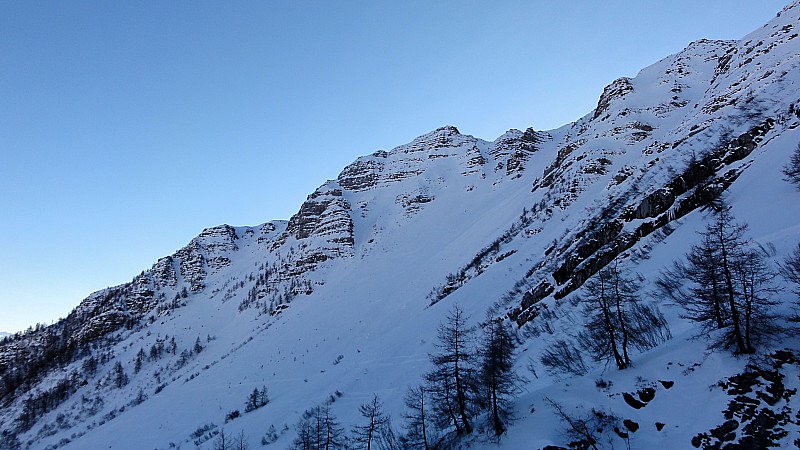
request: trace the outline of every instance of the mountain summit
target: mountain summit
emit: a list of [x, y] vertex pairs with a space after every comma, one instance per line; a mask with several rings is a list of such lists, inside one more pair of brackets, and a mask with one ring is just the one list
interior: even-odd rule
[[[313, 192], [290, 219], [248, 227], [218, 226], [206, 229], [184, 247], [122, 285], [92, 293], [63, 320], [0, 341], [0, 448], [231, 448], [231, 441], [242, 447], [301, 448], [311, 420], [339, 427], [339, 442], [363, 443], [365, 420], [392, 416], [392, 434], [385, 420], [377, 431], [383, 448], [422, 448], [411, 434], [420, 393], [428, 392], [432, 415], [445, 415], [430, 427], [430, 447], [573, 448], [631, 445], [640, 448], [717, 448], [727, 441], [747, 449], [800, 443], [796, 390], [800, 381], [798, 339], [775, 329], [766, 341], [740, 348], [726, 344], [724, 328], [709, 330], [693, 311], [705, 297], [698, 294], [687, 307], [676, 290], [665, 294], [665, 275], [685, 274], [684, 288], [704, 293], [692, 273], [675, 269], [697, 248], [717, 251], [703, 244], [713, 223], [749, 225], [723, 259], [747, 247], [737, 269], [710, 269], [710, 275], [751, 274], [765, 280], [738, 278], [735, 293], [747, 307], [766, 308], [773, 324], [791, 328], [793, 285], [778, 274], [800, 241], [800, 193], [781, 173], [800, 141], [800, 3], [793, 2], [768, 23], [739, 41], [701, 40], [627, 78], [619, 78], [604, 89], [593, 112], [556, 130], [510, 130], [490, 143], [445, 126], [398, 147], [359, 158]], [[514, 418], [498, 429], [489, 391], [476, 390], [469, 404], [447, 403], [453, 420], [436, 400], [461, 391], [433, 369], [448, 355], [444, 338], [459, 330], [478, 340], [477, 328], [505, 337], [516, 347], [505, 400]], [[632, 313], [650, 320], [645, 339], [623, 333], [625, 341], [605, 346], [602, 332], [612, 323], [626, 323], [621, 306], [582, 307], [596, 298], [626, 291]], [[466, 341], [465, 354], [482, 361], [485, 376], [487, 349]], [[606, 307], [620, 317], [595, 318]], [[759, 319], [745, 308], [742, 321]], [[728, 277], [733, 308], [735, 282]]]

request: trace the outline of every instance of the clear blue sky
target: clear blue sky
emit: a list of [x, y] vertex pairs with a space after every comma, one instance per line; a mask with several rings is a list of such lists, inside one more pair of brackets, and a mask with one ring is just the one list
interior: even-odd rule
[[92, 291], [128, 281], [160, 257], [173, 253], [206, 227], [220, 224], [255, 225], [274, 219], [289, 219], [309, 193], [359, 156], [399, 145], [442, 125], [453, 124], [465, 133], [492, 140], [510, 128], [553, 129], [590, 112], [607, 82], [629, 75], [701, 38], [737, 39], [771, 19], [788, 0], [554, 1], [263, 1], [243, 2], [135, 1], [0, 1], [0, 331], [17, 331], [37, 322], [48, 323], [65, 315]]

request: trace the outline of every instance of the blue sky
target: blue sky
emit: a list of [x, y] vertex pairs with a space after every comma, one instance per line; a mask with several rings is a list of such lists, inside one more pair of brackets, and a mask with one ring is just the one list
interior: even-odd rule
[[255, 225], [274, 219], [289, 219], [309, 193], [359, 156], [399, 145], [440, 126], [450, 124], [467, 133], [492, 141], [509, 128], [554, 129], [591, 111], [604, 86], [620, 76], [634, 76], [639, 70], [701, 38], [738, 39], [769, 20], [785, 5], [785, 0], [623, 1], [391, 1], [115, 2], [0, 1], [0, 331], [18, 331], [37, 322], [48, 323], [65, 315], [92, 291], [128, 281], [160, 257], [174, 252], [206, 227], [220, 224]]

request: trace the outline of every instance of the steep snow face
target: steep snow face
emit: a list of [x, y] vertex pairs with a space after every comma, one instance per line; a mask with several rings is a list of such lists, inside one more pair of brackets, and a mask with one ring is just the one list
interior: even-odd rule
[[[490, 143], [445, 126], [396, 148], [360, 158], [313, 192], [288, 222], [276, 221], [253, 227], [209, 227], [176, 254], [163, 258], [127, 284], [93, 293], [60, 323], [0, 346], [1, 401], [0, 430], [16, 430], [26, 448], [210, 448], [214, 433], [244, 431], [254, 447], [274, 424], [277, 447], [284, 448], [294, 437], [293, 425], [305, 409], [326, 401], [346, 426], [359, 422], [358, 406], [378, 394], [398, 423], [406, 388], [420, 383], [436, 340], [436, 328], [454, 303], [462, 307], [476, 324], [488, 315], [512, 322], [523, 347], [517, 371], [524, 375], [529, 361], [537, 371], [516, 402], [519, 419], [500, 446], [512, 449], [564, 444], [558, 420], [544, 399], [555, 398], [570, 408], [590, 398], [593, 404], [648, 426], [635, 436], [641, 448], [685, 448], [693, 437], [720, 424], [728, 393], [706, 388], [744, 369], [744, 363], [722, 354], [704, 355], [703, 343], [689, 340], [694, 331], [673, 305], [663, 305], [676, 338], [637, 359], [635, 371], [617, 372], [596, 366], [587, 376], [566, 381], [542, 372], [537, 356], [557, 338], [568, 338], [581, 320], [569, 300], [594, 273], [613, 260], [643, 275], [645, 289], [662, 268], [687, 250], [706, 219], [698, 208], [706, 196], [724, 191], [738, 219], [750, 223], [752, 236], [763, 244], [775, 244], [780, 259], [800, 240], [800, 210], [791, 207], [800, 197], [779, 173], [800, 138], [800, 41], [797, 37], [800, 10], [797, 1], [766, 25], [739, 41], [699, 41], [641, 71], [636, 77], [617, 80], [604, 90], [594, 111], [575, 122], [547, 132], [511, 130]], [[646, 387], [658, 391], [648, 407], [631, 412], [622, 398]], [[271, 403], [234, 419], [229, 413], [243, 411], [248, 395], [266, 386]], [[40, 361], [39, 373], [21, 373], [25, 361]], [[47, 353], [53, 341], [63, 343], [64, 358]], [[613, 382], [600, 390], [594, 384], [599, 377]], [[491, 447], [479, 436], [473, 445]], [[118, 362], [128, 380], [119, 378]]]

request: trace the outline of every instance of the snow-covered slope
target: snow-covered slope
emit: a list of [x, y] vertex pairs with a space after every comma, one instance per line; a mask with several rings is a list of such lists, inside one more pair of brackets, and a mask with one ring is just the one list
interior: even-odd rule
[[[527, 377], [515, 402], [518, 419], [498, 445], [511, 449], [565, 445], [564, 429], [546, 399], [556, 399], [567, 408], [594, 406], [640, 424], [630, 441], [635, 448], [687, 448], [694, 437], [723, 423], [729, 395], [717, 382], [744, 370], [747, 360], [722, 353], [706, 353], [704, 342], [690, 339], [696, 331], [675, 305], [662, 304], [674, 339], [636, 358], [634, 369], [620, 371], [599, 365], [580, 378], [545, 374], [537, 357], [556, 339], [570, 335], [580, 319], [570, 299], [596, 271], [614, 260], [641, 274], [647, 292], [660, 270], [688, 251], [709, 217], [700, 208], [708, 196], [723, 191], [736, 218], [750, 224], [750, 234], [758, 243], [775, 245], [777, 261], [800, 242], [800, 192], [782, 179], [781, 169], [800, 140], [800, 4], [794, 2], [769, 23], [739, 41], [699, 41], [641, 71], [635, 78], [621, 78], [604, 89], [595, 112], [553, 131], [512, 130], [490, 143], [445, 126], [396, 148], [360, 158], [311, 194], [293, 218], [252, 227], [219, 226], [207, 229], [173, 255], [161, 259], [129, 283], [91, 294], [65, 320], [8, 341], [0, 349], [0, 426], [8, 443], [14, 431], [24, 448], [211, 448], [213, 438], [222, 428], [230, 436], [242, 431], [254, 449], [266, 435], [271, 448], [285, 448], [295, 436], [294, 424], [305, 410], [325, 401], [346, 427], [359, 421], [358, 407], [378, 394], [399, 426], [406, 388], [421, 382], [430, 365], [428, 354], [435, 350], [436, 328], [456, 303], [477, 323], [489, 315], [511, 323], [521, 343], [517, 371]], [[270, 404], [226, 420], [233, 410], [243, 411], [249, 394], [265, 386], [269, 391]], [[655, 397], [642, 409], [632, 409], [623, 398], [645, 388], [655, 388]], [[786, 391], [797, 388], [798, 363], [784, 362]], [[794, 417], [780, 443], [787, 445], [799, 437]], [[464, 443], [494, 447], [482, 432]], [[789, 394], [776, 407], [797, 401]], [[784, 291], [780, 299], [788, 304], [792, 295]]]

